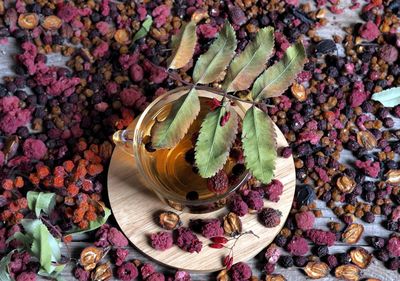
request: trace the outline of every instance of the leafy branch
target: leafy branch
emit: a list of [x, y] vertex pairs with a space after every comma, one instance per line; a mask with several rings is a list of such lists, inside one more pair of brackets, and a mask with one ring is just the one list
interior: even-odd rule
[[[170, 77], [189, 87], [187, 92], [174, 102], [166, 119], [156, 123], [151, 132], [153, 145], [160, 149], [173, 147], [184, 137], [190, 126], [197, 117], [200, 110], [200, 101], [198, 95], [198, 90], [204, 90], [221, 97], [218, 101], [221, 105], [208, 113], [203, 121], [195, 147], [195, 163], [202, 177], [212, 177], [224, 166], [238, 129], [239, 118], [234, 108], [230, 103], [236, 101], [251, 104], [244, 117], [243, 124], [242, 140], [246, 166], [258, 180], [264, 183], [269, 183], [273, 177], [277, 155], [275, 126], [267, 113], [261, 110], [261, 105], [265, 107], [264, 99], [280, 96], [293, 82], [303, 67], [306, 59], [306, 52], [301, 42], [296, 43], [286, 50], [281, 60], [265, 70], [266, 64], [273, 53], [274, 43], [274, 31], [272, 27], [262, 28], [255, 37], [245, 48], [241, 53], [235, 56], [237, 44], [235, 33], [229, 22], [225, 23], [215, 40], [204, 54], [200, 55], [193, 69], [193, 83], [185, 82], [173, 69], [183, 68], [192, 60], [197, 39], [196, 32], [196, 23], [192, 21], [184, 25], [179, 34], [172, 39], [172, 53], [168, 61], [168, 72]], [[240, 98], [235, 93], [239, 91], [250, 91], [246, 98]], [[217, 88], [212, 88], [206, 85], [222, 80], [221, 86]]]

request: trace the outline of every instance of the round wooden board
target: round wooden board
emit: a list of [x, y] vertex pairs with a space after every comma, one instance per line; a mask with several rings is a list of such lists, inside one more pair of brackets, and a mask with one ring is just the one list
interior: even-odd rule
[[[154, 221], [153, 217], [155, 212], [162, 210], [176, 211], [164, 204], [148, 189], [141, 183], [139, 172], [136, 168], [134, 159], [117, 146], [113, 153], [108, 174], [108, 193], [111, 206], [114, 216], [121, 229], [133, 245], [143, 253], [156, 261], [168, 266], [183, 270], [195, 272], [211, 272], [223, 269], [222, 259], [229, 253], [229, 249], [215, 249], [208, 247], [209, 240], [198, 234], [199, 238], [203, 243], [203, 247], [200, 253], [188, 253], [175, 246], [165, 251], [157, 251], [150, 246], [148, 236], [151, 234], [162, 230]], [[284, 184], [284, 190], [279, 202], [275, 203], [265, 200], [264, 205], [272, 208], [279, 209], [282, 214], [280, 225], [274, 228], [266, 228], [259, 223], [256, 214], [248, 214], [242, 218], [243, 231], [252, 230], [259, 238], [252, 235], [245, 235], [238, 240], [233, 252], [235, 262], [246, 261], [252, 258], [271, 243], [283, 226], [291, 208], [295, 189], [296, 178], [293, 157], [287, 158], [278, 157], [276, 166], [275, 177]], [[228, 212], [225, 207], [214, 212], [205, 214], [196, 214], [182, 213], [181, 218], [186, 227], [190, 219], [201, 219], [221, 217]], [[276, 127], [278, 149], [287, 146], [287, 142], [280, 130]], [[235, 241], [228, 241], [227, 246], [231, 245]]]

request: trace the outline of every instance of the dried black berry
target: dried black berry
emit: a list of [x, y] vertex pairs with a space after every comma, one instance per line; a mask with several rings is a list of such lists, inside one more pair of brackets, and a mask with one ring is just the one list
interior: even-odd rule
[[293, 258], [290, 256], [281, 256], [279, 262], [282, 267], [287, 268], [292, 267], [294, 264]]
[[329, 254], [329, 248], [327, 246], [323, 245], [324, 246], [318, 246], [313, 249], [313, 253], [319, 257], [323, 257]]
[[304, 267], [308, 262], [308, 258], [304, 256], [294, 256], [293, 258], [294, 264], [295, 266], [300, 267]]
[[376, 237], [371, 237], [370, 242], [371, 240], [371, 245], [376, 249], [382, 249], [385, 245], [385, 239], [384, 239], [380, 237], [374, 236]]
[[332, 40], [330, 39], [326, 39], [321, 41], [315, 46], [315, 53], [318, 55], [328, 54], [333, 52], [337, 51], [336, 43]]
[[304, 186], [297, 186], [296, 189], [296, 193], [295, 198], [297, 202], [300, 206], [303, 205], [308, 205], [313, 202], [316, 198], [316, 195], [314, 190], [311, 186], [307, 185], [302, 185]]
[[389, 259], [389, 254], [387, 250], [383, 249], [379, 250], [375, 253], [376, 258], [379, 260], [383, 262], [387, 262]]
[[285, 246], [287, 242], [287, 238], [284, 236], [279, 234], [279, 236], [278, 234], [274, 240], [275, 244], [280, 247], [284, 247]]

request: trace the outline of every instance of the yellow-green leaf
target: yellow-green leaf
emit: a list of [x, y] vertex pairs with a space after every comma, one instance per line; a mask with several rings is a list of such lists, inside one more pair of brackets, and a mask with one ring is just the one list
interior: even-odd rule
[[[238, 114], [231, 108], [226, 108], [225, 106], [219, 108], [214, 111], [208, 113], [202, 124], [197, 142], [196, 141], [195, 154], [195, 159], [196, 165], [199, 170], [199, 174], [204, 178], [208, 178], [214, 176], [224, 165], [228, 156], [230, 148], [236, 136], [238, 128]], [[222, 127], [220, 123], [221, 119], [228, 110], [230, 113], [230, 118]]]
[[133, 43], [139, 39], [140, 39], [146, 36], [148, 32], [149, 32], [153, 22], [153, 20], [151, 16], [148, 16], [144, 22], [143, 22], [141, 27], [135, 34], [132, 40], [132, 44]]
[[167, 59], [168, 68], [173, 69], [178, 69], [184, 67], [192, 58], [194, 53], [195, 47], [197, 40], [196, 28], [196, 24], [193, 20], [187, 24], [184, 24], [181, 28], [180, 32], [176, 36], [172, 36], [172, 52], [171, 56]]
[[167, 118], [163, 121], [155, 124], [152, 129], [152, 145], [156, 148], [170, 148], [176, 145], [184, 136], [187, 132], [190, 126], [196, 118], [200, 110], [200, 101], [195, 88], [192, 88], [189, 93], [184, 95], [175, 101]]
[[373, 94], [371, 98], [371, 99], [380, 102], [383, 106], [388, 107], [394, 107], [400, 104], [400, 87], [395, 87]]
[[219, 33], [217, 38], [211, 45], [208, 51], [200, 56], [195, 66], [193, 73], [193, 82], [201, 84], [207, 84], [212, 82], [216, 80], [219, 76], [225, 69], [233, 57], [237, 42], [236, 40], [235, 33], [230, 23], [226, 21], [224, 26]]
[[271, 56], [274, 45], [274, 31], [272, 27], [265, 28], [262, 28], [257, 34], [254, 40], [247, 45], [243, 52], [236, 56], [230, 65], [225, 79], [222, 88], [226, 90], [227, 92], [240, 91], [248, 89], [256, 77], [265, 69], [265, 65], [269, 57]]
[[276, 136], [273, 122], [266, 113], [255, 107], [251, 107], [246, 113], [243, 123], [242, 140], [246, 166], [252, 173], [254, 177], [262, 182], [262, 183], [267, 184], [272, 180], [274, 174], [275, 162], [277, 157], [276, 142]]
[[282, 59], [266, 70], [258, 77], [253, 86], [252, 93], [253, 100], [258, 101], [264, 98], [276, 97], [280, 95], [291, 85], [298, 74], [302, 71], [306, 58], [306, 53], [302, 43], [296, 43], [287, 49]]

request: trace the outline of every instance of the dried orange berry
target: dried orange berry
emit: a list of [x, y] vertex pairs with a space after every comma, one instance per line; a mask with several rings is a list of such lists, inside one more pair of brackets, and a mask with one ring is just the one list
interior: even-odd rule
[[103, 166], [100, 164], [90, 164], [88, 167], [88, 174], [92, 176], [94, 176], [100, 174], [103, 170]]
[[83, 250], [82, 251], [80, 257], [80, 263], [84, 268], [87, 271], [93, 270], [96, 266], [103, 256], [104, 252], [101, 248], [92, 247], [88, 247]]
[[44, 179], [46, 177], [50, 174], [50, 170], [49, 167], [43, 165], [38, 167], [37, 168], [37, 174], [40, 179]]
[[87, 143], [83, 141], [79, 141], [78, 145], [78, 149], [79, 151], [83, 151], [87, 149]]
[[79, 189], [77, 185], [76, 187], [76, 185], [72, 183], [73, 184], [69, 184], [67, 188], [67, 191], [69, 195], [73, 197], [77, 195], [79, 193]]
[[12, 190], [14, 187], [13, 181], [10, 179], [5, 179], [2, 181], [2, 185], [3, 189], [8, 190]]
[[38, 177], [34, 174], [30, 174], [29, 176], [29, 180], [32, 184], [37, 185], [41, 182], [40, 181], [39, 177]]
[[65, 171], [70, 172], [68, 173], [72, 172], [73, 168], [74, 170], [74, 163], [70, 160], [68, 160], [63, 163], [63, 164]]
[[120, 44], [124, 45], [129, 44], [130, 40], [130, 32], [125, 29], [119, 29], [115, 32], [114, 37], [114, 39]]
[[15, 187], [20, 188], [22, 188], [24, 185], [24, 181], [22, 177], [21, 176], [17, 176], [14, 181], [14, 183]]
[[97, 219], [97, 214], [95, 212], [89, 211], [87, 213], [86, 211], [84, 218], [89, 221], [93, 221]]
[[78, 223], [78, 227], [81, 229], [85, 229], [88, 228], [89, 224], [87, 220], [83, 220]]
[[68, 243], [72, 241], [72, 235], [67, 235], [63, 237], [63, 241], [64, 243]]
[[56, 30], [60, 28], [62, 24], [62, 20], [58, 17], [54, 15], [49, 15], [51, 16], [47, 16], [42, 23], [42, 25], [45, 29], [50, 30]]
[[55, 178], [54, 176], [53, 183], [54, 187], [59, 188], [64, 187], [64, 178], [60, 176], [56, 176]]
[[18, 24], [21, 28], [26, 29], [33, 29], [37, 26], [39, 22], [39, 18], [37, 14], [33, 13], [24, 13], [26, 14], [21, 14], [18, 19]]

